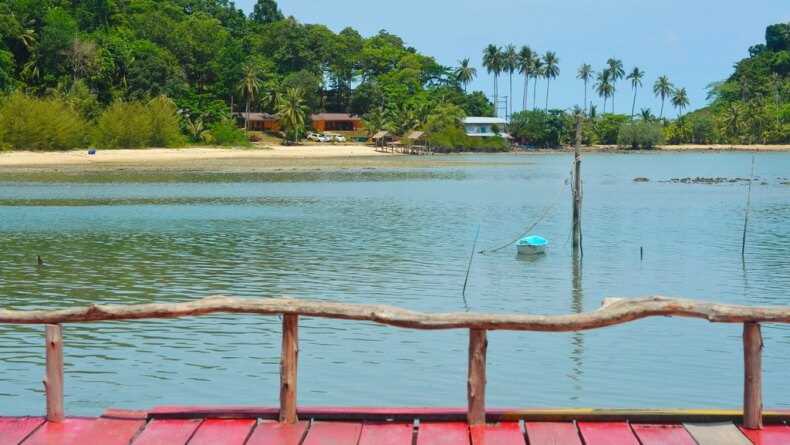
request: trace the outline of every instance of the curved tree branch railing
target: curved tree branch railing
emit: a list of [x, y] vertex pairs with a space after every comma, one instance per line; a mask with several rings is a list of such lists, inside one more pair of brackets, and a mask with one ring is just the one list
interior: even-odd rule
[[94, 305], [71, 309], [23, 311], [0, 310], [0, 323], [47, 325], [47, 376], [45, 380], [48, 419], [54, 421], [63, 420], [63, 393], [62, 324], [159, 318], [173, 318], [223, 313], [270, 315], [283, 315], [283, 334], [281, 368], [280, 419], [285, 422], [297, 421], [296, 396], [299, 316], [366, 321], [397, 327], [426, 330], [470, 329], [467, 420], [473, 425], [485, 422], [485, 360], [487, 345], [486, 332], [490, 330], [561, 332], [591, 330], [657, 316], [696, 318], [716, 323], [744, 323], [745, 384], [744, 389], [744, 427], [759, 429], [762, 425], [761, 359], [762, 343], [760, 323], [790, 323], [790, 307], [753, 307], [657, 296], [634, 299], [609, 298], [604, 300], [601, 308], [592, 312], [567, 315], [499, 314], [465, 313], [425, 313], [383, 305], [354, 304], [302, 299], [251, 299], [216, 296], [187, 302], [128, 305]]

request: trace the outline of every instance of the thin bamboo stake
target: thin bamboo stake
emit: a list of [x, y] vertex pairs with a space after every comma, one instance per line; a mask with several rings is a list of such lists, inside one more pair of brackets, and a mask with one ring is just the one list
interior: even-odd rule
[[45, 387], [46, 398], [47, 420], [51, 422], [61, 422], [65, 419], [64, 410], [64, 371], [62, 333], [62, 326], [55, 324], [48, 324], [46, 327], [46, 374], [43, 382]]
[[280, 411], [279, 418], [280, 422], [289, 423], [294, 423], [298, 422], [297, 409], [297, 379], [298, 357], [298, 315], [289, 314], [283, 316], [282, 348], [281, 365]]
[[581, 179], [580, 175], [581, 161], [580, 147], [582, 134], [581, 129], [581, 113], [576, 113], [576, 135], [574, 149], [574, 171], [573, 175], [574, 183], [572, 189], [572, 199], [573, 203], [572, 222], [573, 226], [572, 241], [572, 248], [574, 251], [578, 249], [583, 257], [581, 222], [581, 207], [582, 203], [581, 190]]
[[751, 174], [749, 180], [747, 195], [747, 200], [743, 231], [742, 240], [742, 259], [745, 259], [745, 251], [746, 237], [749, 218], [750, 210], [751, 195], [752, 183], [754, 175], [755, 165], [755, 158], [756, 157], [752, 156], [752, 163]]
[[485, 397], [486, 373], [486, 361], [487, 339], [486, 331], [479, 329], [470, 329], [469, 336], [469, 351], [468, 374], [467, 388], [468, 392], [468, 408], [467, 419], [469, 425], [480, 425], [485, 424], [486, 420]]
[[745, 323], [743, 332], [744, 354], [744, 415], [743, 424], [745, 428], [754, 429], [761, 429], [763, 424], [762, 417], [763, 406], [762, 389], [762, 356], [763, 342], [760, 324], [756, 323]]

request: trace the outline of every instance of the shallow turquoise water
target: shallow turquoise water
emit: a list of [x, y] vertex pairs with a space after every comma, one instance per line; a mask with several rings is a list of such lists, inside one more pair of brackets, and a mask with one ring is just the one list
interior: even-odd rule
[[[581, 269], [572, 268], [569, 243], [570, 199], [566, 184], [571, 158], [565, 155], [454, 157], [470, 163], [450, 168], [298, 174], [227, 175], [196, 183], [193, 176], [173, 177], [161, 183], [0, 183], [0, 305], [18, 309], [82, 305], [96, 302], [131, 303], [186, 300], [214, 294], [269, 297], [286, 296], [388, 304], [426, 311], [465, 311], [564, 313], [595, 310], [605, 296], [671, 295], [761, 305], [790, 304], [790, 184], [790, 153], [758, 154], [746, 262], [741, 264], [740, 244], [746, 189], [744, 183], [692, 184], [661, 182], [675, 177], [747, 177], [752, 155], [743, 153], [589, 154], [584, 157], [584, 259]], [[742, 398], [741, 327], [681, 319], [652, 319], [602, 330], [568, 334], [494, 332], [489, 337], [489, 406], [736, 407]], [[107, 407], [145, 408], [161, 404], [277, 404], [280, 324], [278, 318], [226, 315], [198, 318], [66, 326], [66, 404], [70, 414], [95, 414]], [[301, 325], [299, 401], [311, 405], [394, 405], [465, 406], [466, 331], [418, 332], [357, 322], [305, 319]], [[42, 414], [43, 327], [0, 325], [0, 404], [3, 414]], [[790, 361], [790, 326], [765, 326], [765, 405], [790, 408], [790, 387], [785, 383]], [[466, 304], [460, 294], [476, 228], [480, 225], [479, 249], [499, 245], [515, 237], [549, 207], [548, 217], [534, 230], [552, 242], [547, 256], [532, 260], [516, 258], [514, 247], [474, 258]], [[35, 255], [43, 255], [46, 266], [36, 267]], [[652, 179], [647, 183], [632, 182], [637, 175]], [[512, 166], [486, 166], [491, 159]]]

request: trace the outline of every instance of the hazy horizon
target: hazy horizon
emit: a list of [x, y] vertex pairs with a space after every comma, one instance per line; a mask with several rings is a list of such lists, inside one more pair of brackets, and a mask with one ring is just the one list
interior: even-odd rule
[[[765, 27], [771, 24], [790, 21], [790, 10], [782, 0], [759, 1], [760, 8], [744, 8], [733, 2], [667, 0], [659, 3], [635, 3], [613, 0], [567, 2], [500, 0], [484, 5], [468, 0], [457, 0], [449, 4], [409, 0], [397, 2], [368, 2], [361, 0], [335, 0], [330, 8], [305, 0], [278, 1], [284, 15], [292, 15], [301, 22], [323, 24], [337, 32], [350, 25], [367, 37], [384, 29], [403, 38], [406, 44], [448, 66], [456, 66], [459, 59], [469, 57], [478, 71], [478, 77], [468, 88], [491, 95], [493, 80], [481, 65], [482, 49], [490, 43], [502, 46], [511, 43], [519, 47], [525, 44], [542, 53], [548, 50], [556, 52], [560, 60], [561, 75], [551, 82], [550, 108], [569, 108], [583, 102], [583, 83], [576, 78], [577, 68], [583, 63], [590, 63], [596, 71], [601, 69], [609, 57], [622, 59], [626, 72], [636, 66], [647, 72], [635, 108], [649, 107], [657, 115], [661, 104], [652, 94], [652, 84], [659, 75], [666, 74], [676, 86], [687, 88], [690, 101], [689, 111], [706, 105], [706, 85], [730, 76], [736, 62], [748, 55], [748, 47], [764, 41]], [[630, 113], [632, 96], [630, 82], [623, 80], [616, 85], [615, 112]], [[513, 110], [520, 110], [524, 79], [513, 74]], [[538, 84], [537, 103], [542, 107], [545, 102], [546, 84], [542, 79]], [[251, 11], [256, 0], [239, 0], [237, 5], [247, 12]], [[508, 95], [508, 75], [500, 79], [500, 95]], [[595, 96], [590, 85], [589, 99], [601, 110], [603, 101]], [[664, 115], [674, 116], [676, 111], [667, 102]], [[480, 20], [491, 13], [500, 14], [496, 19]]]

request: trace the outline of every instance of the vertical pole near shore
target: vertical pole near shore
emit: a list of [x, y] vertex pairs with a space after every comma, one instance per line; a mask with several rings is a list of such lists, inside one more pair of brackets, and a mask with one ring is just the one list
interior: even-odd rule
[[486, 378], [486, 364], [487, 334], [486, 330], [478, 329], [470, 329], [469, 338], [469, 347], [468, 380], [467, 384], [468, 394], [468, 409], [467, 418], [469, 426], [480, 425], [484, 425], [486, 421], [485, 394]]
[[573, 211], [572, 248], [575, 253], [578, 249], [583, 257], [581, 222], [581, 207], [582, 203], [580, 170], [581, 162], [580, 148], [582, 135], [582, 129], [581, 125], [582, 113], [578, 111], [576, 113], [576, 131], [574, 149], [574, 158], [573, 181], [572, 189]]
[[763, 424], [762, 417], [763, 408], [762, 387], [762, 359], [763, 339], [761, 333], [761, 328], [759, 323], [750, 322], [744, 324], [743, 338], [744, 350], [744, 406], [743, 411], [744, 415], [743, 426], [749, 429], [761, 429]]
[[296, 397], [297, 391], [298, 344], [298, 315], [294, 314], [283, 314], [281, 370], [280, 407], [279, 421], [286, 423], [294, 423], [298, 422]]
[[47, 420], [51, 422], [62, 422], [64, 419], [64, 387], [63, 389], [64, 378], [63, 345], [62, 340], [62, 325], [47, 324], [46, 329], [46, 374], [43, 382], [45, 387], [47, 416]]

